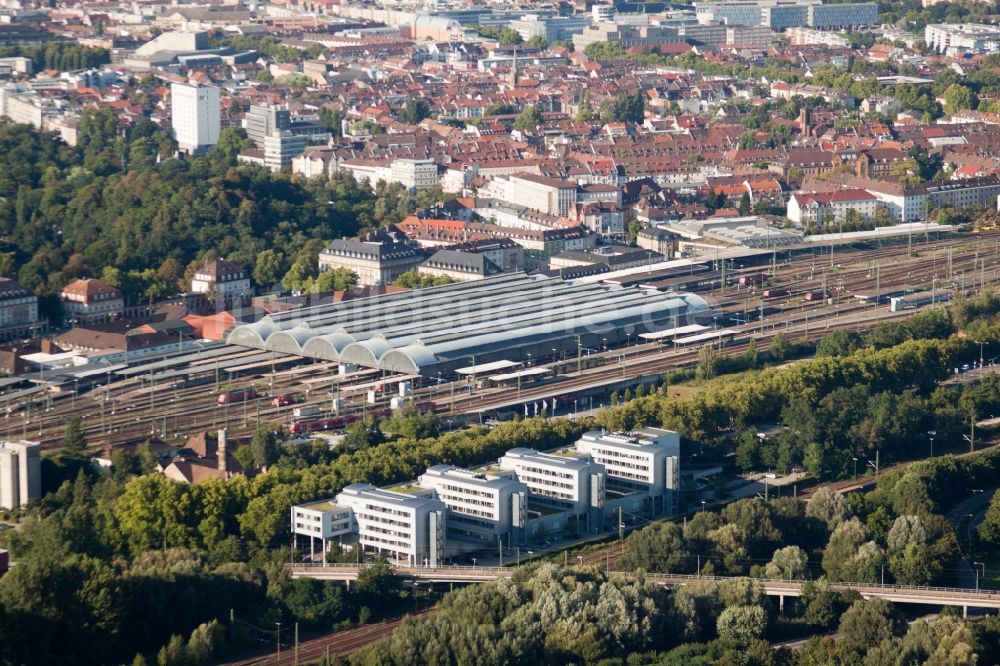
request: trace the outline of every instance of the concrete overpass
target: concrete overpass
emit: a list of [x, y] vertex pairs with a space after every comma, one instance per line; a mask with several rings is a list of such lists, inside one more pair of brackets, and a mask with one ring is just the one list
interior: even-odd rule
[[[830, 584], [830, 589], [838, 592], [855, 591], [865, 598], [880, 597], [895, 603], [921, 604], [962, 607], [965, 614], [969, 608], [1000, 609], [1000, 591], [959, 588], [892, 585], [841, 582]], [[408, 580], [432, 583], [476, 583], [511, 577], [517, 569], [502, 567], [444, 566], [431, 568], [398, 566], [393, 568], [397, 575]], [[370, 565], [316, 565], [300, 564], [289, 567], [293, 578], [307, 577], [323, 580], [350, 582], [357, 580], [360, 569]], [[767, 595], [779, 598], [779, 607], [783, 606], [785, 597], [800, 597], [806, 581], [758, 579]], [[644, 574], [645, 579], [669, 587], [676, 587], [703, 581], [723, 582], [737, 577], [705, 576], [678, 574]], [[631, 572], [622, 572], [632, 577]]]

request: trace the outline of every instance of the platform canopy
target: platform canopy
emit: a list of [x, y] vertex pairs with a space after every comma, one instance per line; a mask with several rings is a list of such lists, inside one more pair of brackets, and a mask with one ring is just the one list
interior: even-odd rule
[[685, 336], [702, 332], [707, 330], [711, 327], [697, 324], [692, 324], [675, 328], [671, 328], [656, 332], [640, 334], [640, 338], [651, 341], [673, 338], [680, 336]]
[[544, 375], [550, 373], [552, 369], [545, 367], [535, 367], [531, 368], [527, 368], [516, 372], [493, 375], [489, 377], [490, 381], [500, 382], [514, 380], [520, 377], [532, 377]]
[[519, 363], [507, 360], [498, 360], [498, 361], [459, 368], [455, 370], [456, 374], [461, 375], [485, 374], [491, 372], [519, 366]]
[[674, 339], [675, 344], [680, 345], [692, 344], [705, 341], [703, 342], [713, 341], [723, 337], [729, 337], [735, 335], [736, 331], [732, 329], [721, 329], [706, 332], [681, 338]]

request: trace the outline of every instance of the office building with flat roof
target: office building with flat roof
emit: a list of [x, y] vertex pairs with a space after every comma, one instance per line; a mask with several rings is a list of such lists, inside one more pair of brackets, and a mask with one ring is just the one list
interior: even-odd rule
[[1000, 50], [1000, 27], [986, 24], [932, 24], [925, 27], [924, 40], [929, 48], [939, 53], [955, 54], [961, 52], [981, 54], [995, 52]]
[[654, 428], [646, 428], [638, 431], [626, 432], [588, 431], [575, 444], [574, 449], [581, 454], [587, 455], [604, 467], [608, 486], [614, 486], [629, 491], [642, 493], [653, 500], [652, 509], [659, 513], [672, 514], [676, 508], [677, 496], [680, 486], [679, 474], [680, 470], [679, 458], [680, 442], [678, 432]]
[[528, 486], [513, 475], [494, 475], [443, 464], [430, 467], [417, 481], [418, 486], [431, 490], [436, 498], [444, 502], [448, 510], [447, 519], [447, 535], [449, 539], [457, 539], [494, 545], [499, 537], [509, 543], [520, 543], [527, 520], [527, 510]]
[[411, 495], [378, 488], [369, 484], [360, 483], [347, 486], [336, 498], [336, 506], [350, 508], [352, 517], [352, 528], [361, 547], [390, 557], [413, 566], [437, 566], [444, 553], [447, 506], [440, 500], [420, 494]]
[[704, 2], [696, 2], [695, 7], [699, 23], [706, 24], [716, 21], [732, 26], [765, 26], [773, 30], [784, 30], [789, 28], [806, 26], [824, 29], [846, 29], [858, 26], [874, 25], [877, 21], [877, 3], [865, 3], [824, 4], [819, 0], [719, 0]]
[[307, 504], [294, 506], [291, 510], [291, 522], [294, 544], [297, 548], [299, 536], [309, 537], [310, 551], [313, 561], [315, 557], [316, 540], [319, 540], [321, 553], [325, 553], [330, 542], [334, 540], [340, 540], [353, 533], [352, 526], [353, 522], [351, 507], [337, 505], [334, 500], [323, 500]]
[[580, 457], [553, 455], [526, 448], [515, 448], [508, 451], [498, 462], [499, 468], [516, 473], [518, 479], [527, 485], [529, 492], [529, 503], [556, 511], [565, 512], [585, 520], [589, 531], [597, 529], [600, 525], [605, 499], [605, 468], [588, 457]]
[[221, 113], [219, 88], [214, 86], [179, 83], [173, 83], [171, 87], [171, 107], [172, 125], [179, 148], [183, 151], [194, 154], [203, 152], [218, 143], [220, 133]]

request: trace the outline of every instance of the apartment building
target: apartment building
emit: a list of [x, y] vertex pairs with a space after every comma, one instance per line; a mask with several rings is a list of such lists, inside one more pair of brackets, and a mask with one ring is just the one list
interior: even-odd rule
[[846, 189], [829, 192], [820, 192], [816, 193], [802, 192], [794, 194], [789, 201], [787, 209], [787, 218], [798, 224], [819, 224], [838, 223], [845, 220], [849, 211], [853, 211], [862, 218], [873, 219], [880, 205], [879, 200], [864, 189]]
[[42, 126], [44, 101], [38, 93], [19, 84], [0, 86], [0, 118], [5, 118], [14, 123], [31, 125], [39, 130]]
[[928, 211], [929, 199], [926, 187], [922, 185], [905, 186], [895, 182], [877, 181], [862, 181], [864, 188], [882, 202], [895, 222], [912, 222], [925, 219]]
[[431, 188], [439, 185], [441, 181], [438, 165], [431, 159], [412, 159], [404, 158], [375, 160], [356, 158], [350, 158], [336, 163], [336, 170], [343, 170], [350, 171], [357, 181], [367, 180], [373, 185], [381, 181], [401, 184], [412, 192]]
[[992, 208], [1000, 193], [1000, 178], [994, 175], [965, 179], [937, 184], [931, 184], [927, 186], [927, 193], [932, 207], [940, 208], [945, 207], [962, 208], [977, 207]]
[[653, 500], [655, 510], [661, 513], [672, 514], [676, 508], [680, 486], [679, 471], [680, 440], [678, 432], [654, 428], [647, 428], [633, 432], [622, 432], [590, 431], [584, 434], [574, 447], [577, 452], [587, 455], [604, 467], [608, 485], [641, 492]]
[[849, 46], [849, 40], [845, 36], [832, 32], [824, 31], [803, 27], [796, 27], [786, 30], [785, 34], [791, 44], [796, 45], [821, 45], [845, 48]]
[[433, 491], [435, 497], [447, 506], [447, 535], [449, 539], [457, 539], [493, 545], [500, 538], [507, 537], [507, 543], [520, 542], [527, 523], [527, 504], [529, 490], [527, 484], [510, 475], [493, 475], [443, 464], [430, 467], [417, 481], [418, 486]]
[[40, 498], [41, 492], [40, 443], [22, 440], [20, 441], [0, 441], [0, 509], [14, 509], [24, 505], [30, 500]]

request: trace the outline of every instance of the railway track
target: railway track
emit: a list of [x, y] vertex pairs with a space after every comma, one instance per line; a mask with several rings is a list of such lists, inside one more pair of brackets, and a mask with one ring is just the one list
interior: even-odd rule
[[[294, 646], [283, 647], [279, 657], [276, 651], [269, 654], [261, 654], [236, 661], [227, 662], [221, 666], [292, 666], [319, 662], [327, 657], [346, 656], [391, 635], [409, 615], [391, 621], [375, 624], [367, 624], [355, 628], [339, 631], [329, 635], [301, 642], [296, 656]], [[415, 617], [422, 617], [434, 612], [434, 607], [419, 612]]]
[[[1000, 283], [1000, 231], [974, 238], [956, 237], [935, 241], [929, 248], [915, 243], [922, 256], [909, 257], [904, 243], [861, 251], [837, 250], [833, 273], [825, 263], [828, 255], [800, 256], [776, 263], [777, 275], [771, 278], [771, 285], [788, 290], [790, 295], [770, 300], [737, 285], [703, 292], [726, 316], [735, 317], [765, 310], [765, 319], [742, 326], [741, 333], [755, 336], [761, 349], [779, 329], [796, 338], [836, 328], [865, 326], [844, 321], [849, 314], [876, 310], [849, 297], [854, 293], [886, 292], [912, 286], [927, 288], [962, 282], [989, 285]], [[288, 423], [292, 407], [273, 408], [268, 400], [261, 399], [220, 407], [216, 402], [215, 382], [197, 387], [171, 388], [154, 373], [152, 377], [112, 380], [82, 396], [36, 396], [6, 406], [0, 393], [0, 430], [6, 437], [27, 437], [41, 441], [44, 448], [58, 447], [67, 419], [81, 415], [86, 438], [93, 443], [137, 441], [154, 435], [178, 443], [187, 435], [227, 425], [235, 437], [248, 434], [258, 422]], [[301, 393], [304, 386], [312, 389], [305, 404], [328, 408], [332, 396], [327, 392], [339, 386], [349, 414], [366, 412], [362, 386], [377, 380], [377, 372], [369, 370], [344, 377], [337, 375], [335, 363], [302, 362], [270, 373], [274, 360], [246, 364], [247, 376], [218, 381], [220, 387], [256, 385], [260, 394]], [[660, 373], [696, 362], [697, 350], [666, 350], [648, 344], [595, 354], [606, 361], [603, 367], [541, 387], [523, 387], [522, 398], [534, 400], [570, 392], [603, 376], [610, 381], [624, 367], [625, 375]], [[509, 399], [511, 391], [479, 390], [474, 396], [463, 395], [467, 384], [446, 382], [438, 386], [418, 388], [414, 399], [434, 402], [447, 413], [479, 412], [483, 406]], [[822, 272], [827, 271], [826, 286], [835, 304], [802, 302], [803, 294], [823, 288]], [[207, 374], [214, 365], [253, 356], [257, 350], [241, 350], [198, 365]], [[757, 266], [727, 271], [727, 277], [736, 282], [741, 275], [759, 274], [769, 266]], [[574, 358], [555, 361], [568, 370], [575, 370]], [[735, 353], [747, 348], [748, 339], [729, 347]]]

